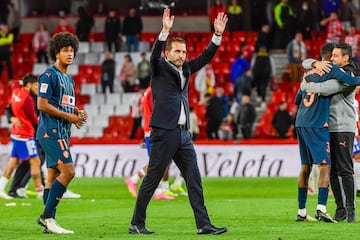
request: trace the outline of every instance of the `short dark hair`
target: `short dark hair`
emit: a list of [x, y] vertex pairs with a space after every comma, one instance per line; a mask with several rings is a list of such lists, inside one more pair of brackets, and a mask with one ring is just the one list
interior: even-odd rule
[[330, 58], [332, 54], [332, 51], [335, 46], [335, 43], [326, 43], [321, 47], [320, 54], [323, 59], [325, 59], [329, 58], [328, 61]]
[[339, 43], [337, 44], [336, 44], [334, 48], [338, 48], [341, 49], [341, 52], [343, 56], [348, 55], [349, 57], [349, 61], [351, 60], [352, 56], [352, 48], [349, 44], [345, 43]]
[[49, 55], [51, 59], [51, 60], [56, 61], [56, 55], [60, 52], [62, 48], [71, 46], [74, 50], [74, 57], [75, 57], [79, 47], [79, 39], [74, 35], [68, 32], [62, 32], [54, 35], [51, 39], [49, 43]]
[[23, 78], [22, 82], [22, 86], [26, 86], [29, 83], [34, 83], [38, 81], [37, 77], [34, 75], [30, 73], [27, 73]]
[[172, 48], [172, 44], [173, 42], [177, 42], [186, 44], [186, 43], [185, 39], [178, 37], [172, 37], [174, 38], [170, 38], [167, 42], [166, 46], [166, 50], [170, 51]]

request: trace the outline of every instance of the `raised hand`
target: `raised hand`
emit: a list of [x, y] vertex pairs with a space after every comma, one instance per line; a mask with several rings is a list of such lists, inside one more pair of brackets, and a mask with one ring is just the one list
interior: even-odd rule
[[162, 32], [169, 32], [173, 25], [174, 19], [174, 15], [170, 16], [170, 9], [166, 8], [164, 10], [162, 22], [163, 26]]
[[221, 35], [224, 31], [228, 20], [227, 15], [223, 12], [219, 12], [215, 20], [214, 21], [214, 26], [215, 32], [217, 35]]

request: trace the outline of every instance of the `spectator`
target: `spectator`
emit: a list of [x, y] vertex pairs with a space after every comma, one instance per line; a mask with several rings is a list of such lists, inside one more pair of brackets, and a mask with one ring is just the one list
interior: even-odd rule
[[242, 51], [238, 52], [237, 57], [232, 64], [231, 69], [230, 75], [232, 83], [234, 83], [235, 85], [236, 80], [243, 75], [244, 71], [244, 69], [246, 69], [250, 68], [250, 64], [249, 63], [244, 57], [244, 53], [245, 52]]
[[226, 13], [227, 12], [227, 8], [226, 7], [222, 2], [221, 0], [215, 0], [214, 4], [212, 4], [209, 11], [210, 25], [210, 31], [214, 32], [214, 26], [211, 24], [213, 24], [216, 17], [217, 17], [218, 13], [222, 12]]
[[288, 42], [292, 39], [294, 35], [295, 25], [294, 17], [295, 17], [293, 10], [289, 4], [288, 5], [288, 0], [282, 0], [277, 4], [275, 5], [274, 12], [274, 16], [276, 24], [275, 33], [275, 35], [274, 48], [283, 49], [285, 49]]
[[11, 46], [13, 42], [14, 36], [10, 31], [9, 33], [9, 28], [7, 24], [1, 24], [0, 27], [0, 79], [3, 71], [3, 67], [2, 62], [5, 61], [7, 65], [8, 78], [9, 84], [11, 83], [13, 79], [13, 75], [11, 57]]
[[98, 4], [97, 9], [96, 9], [94, 14], [97, 16], [101, 16], [103, 17], [107, 15], [107, 12], [108, 14], [107, 8], [104, 2], [103, 1], [99, 1]]
[[269, 51], [270, 51], [271, 44], [271, 40], [270, 25], [266, 23], [261, 26], [261, 30], [259, 31], [257, 40], [256, 41], [255, 48], [255, 52], [259, 52], [258, 51], [260, 47], [261, 46], [265, 46], [268, 52]]
[[242, 100], [239, 108], [239, 112], [238, 121], [241, 131], [242, 135], [244, 139], [249, 139], [252, 137], [253, 125], [255, 121], [256, 117], [256, 111], [254, 106], [251, 102], [250, 95], [249, 93], [242, 95]]
[[48, 60], [47, 50], [48, 44], [50, 37], [50, 35], [45, 24], [44, 23], [40, 23], [37, 30], [34, 35], [32, 41], [33, 48], [36, 53], [38, 63], [43, 63], [49, 64], [49, 58]]
[[198, 117], [195, 112], [193, 107], [190, 107], [189, 109], [190, 113], [189, 114], [189, 118], [190, 126], [189, 131], [192, 135], [192, 140], [194, 141], [196, 140], [199, 133]]
[[326, 26], [327, 35], [326, 42], [331, 43], [339, 43], [340, 39], [342, 35], [342, 25], [338, 18], [338, 17], [337, 13], [333, 12], [334, 13], [331, 13], [329, 17], [324, 19], [320, 22], [321, 26]]
[[80, 41], [89, 41], [89, 36], [95, 23], [93, 17], [89, 15], [86, 11], [84, 7], [81, 6], [77, 9], [79, 18], [77, 22], [76, 23], [76, 34]]
[[219, 139], [224, 140], [231, 140], [233, 138], [232, 125], [232, 116], [230, 113], [227, 118], [223, 120], [221, 124], [220, 125], [218, 133], [219, 137]]
[[135, 88], [136, 74], [136, 69], [134, 64], [133, 64], [131, 56], [128, 54], [124, 56], [124, 60], [125, 60], [121, 68], [120, 74], [120, 78], [121, 84], [123, 88], [124, 92], [134, 92]]
[[252, 83], [252, 87], [255, 87], [257, 92], [258, 100], [263, 102], [262, 103], [262, 108], [264, 108], [266, 104], [266, 98], [267, 88], [270, 81], [273, 76], [274, 78], [276, 74], [275, 70], [275, 66], [273, 58], [271, 57], [264, 46], [261, 46], [256, 54], [254, 54], [251, 63], [252, 74], [253, 78]]
[[57, 33], [64, 32], [68, 32], [74, 34], [75, 34], [75, 32], [73, 26], [67, 22], [67, 20], [63, 17], [62, 16], [59, 20], [59, 21], [52, 35], [55, 35]]
[[299, 23], [299, 31], [301, 31], [303, 35], [303, 39], [310, 40], [312, 36], [311, 35], [313, 27], [314, 21], [313, 13], [311, 9], [309, 7], [309, 2], [307, 1], [303, 1], [302, 7], [299, 14], [298, 25]]
[[14, 3], [10, 2], [9, 2], [7, 6], [8, 10], [7, 23], [9, 27], [9, 31], [14, 34], [14, 41], [12, 42], [16, 43], [19, 41], [18, 37], [19, 31], [20, 33], [21, 21], [21, 17], [20, 12], [16, 9], [15, 8]]
[[301, 32], [297, 32], [294, 39], [288, 43], [286, 50], [290, 68], [290, 77], [292, 82], [301, 82], [302, 76], [304, 71], [302, 66], [301, 64], [304, 59], [306, 59], [307, 55], [307, 51], [305, 43], [303, 41], [303, 37]]
[[355, 26], [351, 26], [349, 30], [349, 32], [345, 37], [344, 42], [350, 45], [352, 49], [352, 61], [357, 64], [359, 64], [359, 55], [358, 50], [359, 40], [359, 36], [356, 31], [356, 27]]
[[195, 88], [198, 92], [200, 96], [199, 102], [202, 103], [205, 101], [205, 94], [208, 93], [211, 95], [214, 93], [215, 80], [215, 76], [214, 71], [212, 68], [211, 64], [209, 63], [199, 70], [196, 76], [194, 81], [195, 85]]
[[141, 17], [138, 15], [135, 8], [131, 8], [130, 7], [128, 16], [124, 19], [123, 26], [123, 34], [126, 38], [126, 44], [128, 53], [129, 52], [133, 51], [137, 52], [139, 51], [139, 47], [140, 35], [143, 29], [143, 25]]
[[351, 25], [352, 25], [356, 24], [356, 20], [357, 10], [352, 2], [348, 0], [341, 0], [341, 3], [339, 11], [339, 18], [342, 24], [342, 28], [347, 32], [351, 31], [350, 30]]
[[224, 109], [223, 103], [219, 96], [216, 95], [212, 96], [208, 93], [205, 95], [206, 103], [206, 113], [205, 115], [207, 119], [206, 131], [208, 140], [209, 139], [219, 139], [218, 132], [220, 125], [222, 122], [224, 113], [223, 112], [223, 107]]
[[136, 135], [138, 129], [142, 129], [141, 130], [143, 133], [142, 125], [141, 127], [143, 117], [144, 109], [143, 103], [144, 95], [146, 89], [144, 88], [140, 88], [140, 95], [136, 104], [133, 104], [131, 108], [131, 115], [133, 119], [133, 124], [130, 136], [129, 135], [129, 139], [134, 139]]
[[272, 120], [272, 125], [276, 131], [276, 137], [281, 138], [287, 138], [289, 137], [288, 132], [293, 123], [293, 121], [292, 117], [287, 108], [287, 102], [285, 101], [280, 101], [278, 109], [274, 114]]
[[240, 5], [238, 4], [237, 0], [231, 0], [231, 4], [229, 5], [227, 9], [227, 13], [229, 18], [228, 28], [230, 32], [236, 31], [240, 31], [241, 29], [241, 17], [242, 9]]
[[216, 86], [215, 92], [216, 96], [220, 99], [223, 104], [223, 119], [224, 119], [228, 116], [229, 110], [229, 96], [226, 95], [222, 86], [218, 86], [217, 88]]
[[116, 10], [113, 9], [109, 11], [108, 16], [105, 21], [105, 33], [104, 31], [105, 36], [105, 40], [109, 51], [112, 51], [112, 47], [114, 44], [114, 50], [117, 52], [121, 51], [120, 50], [120, 42], [119, 40], [121, 36], [121, 22], [117, 14]]
[[116, 60], [112, 59], [111, 53], [110, 51], [106, 51], [105, 54], [105, 60], [102, 62], [101, 67], [101, 79], [102, 91], [104, 95], [106, 92], [106, 88], [109, 87], [110, 94], [114, 92], [113, 89], [115, 73], [115, 61]]
[[234, 88], [234, 97], [236, 100], [237, 101], [241, 103], [243, 93], [246, 92], [251, 92], [252, 73], [251, 69], [249, 68], [247, 69], [245, 69], [245, 73], [236, 80]]
[[140, 87], [141, 88], [145, 89], [149, 86], [150, 80], [150, 64], [149, 60], [147, 60], [145, 51], [144, 53], [143, 51], [141, 54], [141, 60], [138, 64], [137, 66], [137, 70]]

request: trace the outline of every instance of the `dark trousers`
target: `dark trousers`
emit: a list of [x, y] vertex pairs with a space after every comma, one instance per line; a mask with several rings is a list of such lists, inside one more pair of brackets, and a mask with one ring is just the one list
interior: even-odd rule
[[101, 83], [102, 89], [102, 93], [105, 94], [106, 92], [107, 85], [109, 88], [110, 93], [111, 93], [115, 92], [113, 91], [113, 87], [114, 83], [113, 80], [111, 81], [102, 81]]
[[138, 128], [141, 128], [142, 118], [143, 117], [136, 117], [134, 118], [133, 119], [133, 125], [130, 136], [129, 137], [130, 139], [134, 139]]
[[222, 121], [222, 119], [216, 120], [218, 119], [209, 119], [206, 127], [206, 131], [208, 139], [219, 139], [218, 132], [219, 129]]
[[38, 50], [36, 53], [37, 58], [37, 62], [40, 63], [44, 63], [48, 64], [49, 62], [49, 61], [46, 50]]
[[256, 88], [257, 93], [258, 97], [262, 97], [261, 98], [264, 103], [266, 101], [266, 97], [267, 89], [270, 79], [268, 75], [257, 75], [259, 76], [254, 76], [253, 81], [254, 79], [254, 85]]
[[[354, 138], [354, 133], [348, 132], [331, 132], [330, 135], [331, 162], [330, 181], [336, 204], [338, 209], [345, 209], [354, 210], [354, 193], [355, 189], [354, 182], [354, 172], [352, 155]], [[339, 177], [341, 177], [341, 181], [346, 200], [345, 203], [343, 201], [341, 187]]]
[[192, 141], [190, 132], [184, 129], [176, 128], [172, 130], [169, 130], [153, 128], [151, 135], [151, 151], [147, 175], [145, 177], [140, 187], [131, 223], [138, 226], [145, 226], [146, 210], [148, 204], [166, 169], [172, 158], [180, 170], [185, 180], [188, 191], [190, 203], [194, 213], [197, 228], [201, 228], [207, 225], [211, 224], [204, 202], [203, 192], [200, 173], [197, 163], [196, 153]]
[[7, 66], [8, 75], [8, 79], [13, 79], [13, 72], [11, 59], [11, 55], [10, 53], [6, 54], [0, 53], [0, 79], [3, 71], [3, 61], [5, 61]]
[[242, 134], [244, 139], [250, 139], [252, 136], [252, 126], [242, 126], [241, 129]]
[[106, 43], [109, 51], [112, 52], [113, 48], [112, 47], [114, 44], [115, 51], [118, 52], [120, 51], [120, 43], [118, 39], [112, 39], [110, 40], [106, 40]]

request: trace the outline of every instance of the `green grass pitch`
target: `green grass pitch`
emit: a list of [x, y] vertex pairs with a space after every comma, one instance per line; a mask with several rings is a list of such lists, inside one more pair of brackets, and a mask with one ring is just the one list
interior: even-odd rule
[[[36, 220], [43, 208], [41, 200], [35, 198], [8, 200], [0, 200], [0, 239], [86, 239], [179, 239], [183, 240], [200, 239], [227, 239], [231, 240], [244, 239], [274, 240], [299, 239], [309, 240], [316, 239], [359, 239], [360, 233], [358, 223], [351, 224], [344, 222], [334, 224], [321, 222], [310, 223], [294, 221], [297, 211], [297, 178], [204, 178], [203, 183], [206, 205], [213, 224], [220, 227], [227, 226], [230, 232], [217, 236], [205, 236], [197, 235], [192, 211], [188, 201], [187, 197], [178, 197], [174, 200], [151, 200], [147, 213], [147, 227], [157, 233], [151, 236], [131, 235], [127, 233], [135, 201], [130, 195], [122, 178], [75, 178], [68, 188], [82, 195], [81, 199], [63, 199], [58, 208], [57, 221], [62, 227], [76, 231], [74, 235], [43, 234], [41, 227], [37, 225]], [[316, 208], [317, 196], [309, 196], [307, 207], [308, 213], [313, 216]], [[333, 196], [329, 196], [328, 211], [333, 215], [335, 208]], [[16, 206], [6, 206], [7, 203], [16, 203]]]

